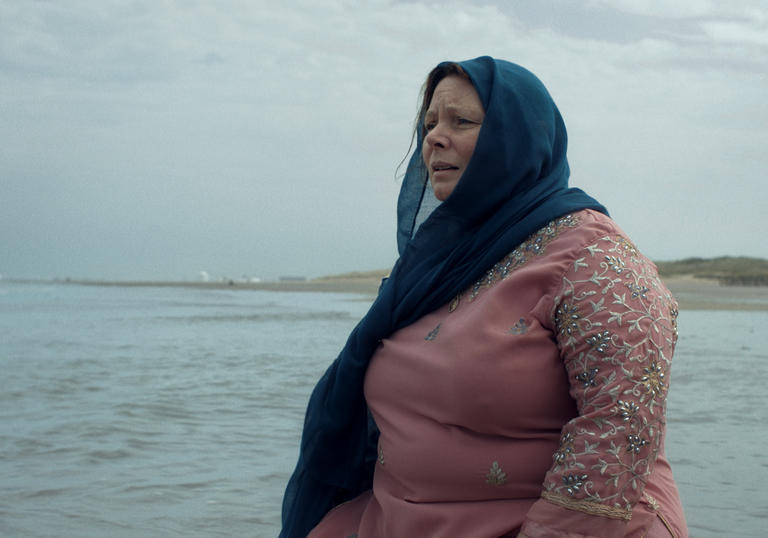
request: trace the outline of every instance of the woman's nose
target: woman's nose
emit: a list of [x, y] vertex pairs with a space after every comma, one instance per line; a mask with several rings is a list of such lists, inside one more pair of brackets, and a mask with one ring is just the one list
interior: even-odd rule
[[448, 139], [441, 124], [437, 124], [428, 132], [425, 138], [425, 143], [430, 146], [435, 146], [444, 147], [448, 144]]

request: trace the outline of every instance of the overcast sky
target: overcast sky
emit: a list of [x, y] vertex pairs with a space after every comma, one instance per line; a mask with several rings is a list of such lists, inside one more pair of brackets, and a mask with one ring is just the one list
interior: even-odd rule
[[487, 54], [519, 63], [540, 76], [558, 104], [568, 126], [571, 181], [605, 203], [615, 219], [646, 254], [658, 260], [725, 255], [768, 256], [768, 8], [765, 1], [641, 0], [393, 1], [389, 0], [219, 1], [6, 0], [0, 3], [0, 275], [37, 278], [194, 279], [204, 270], [214, 277], [316, 275], [388, 267], [395, 261], [395, 206], [398, 189], [397, 164], [407, 155], [419, 89], [428, 71], [442, 59], [461, 60]]

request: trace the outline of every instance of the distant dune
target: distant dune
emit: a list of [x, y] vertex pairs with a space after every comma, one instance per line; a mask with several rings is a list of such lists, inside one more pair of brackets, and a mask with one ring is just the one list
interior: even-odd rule
[[364, 272], [358, 271], [320, 277], [315, 280], [322, 281], [345, 280], [375, 280], [379, 281], [389, 274], [389, 269], [365, 271]]
[[660, 261], [656, 263], [662, 277], [683, 276], [689, 276], [702, 279], [713, 279], [724, 285], [737, 286], [768, 286], [768, 260], [759, 258], [739, 257], [719, 257], [706, 259], [702, 258], [689, 258], [677, 261]]

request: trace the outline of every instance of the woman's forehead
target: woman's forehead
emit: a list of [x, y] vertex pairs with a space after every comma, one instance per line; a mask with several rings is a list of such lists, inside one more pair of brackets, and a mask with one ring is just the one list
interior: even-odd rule
[[426, 112], [427, 114], [434, 113], [437, 107], [448, 110], [458, 109], [462, 109], [470, 107], [483, 109], [480, 99], [473, 85], [468, 79], [454, 75], [451, 75], [441, 80], [436, 87], [431, 98]]

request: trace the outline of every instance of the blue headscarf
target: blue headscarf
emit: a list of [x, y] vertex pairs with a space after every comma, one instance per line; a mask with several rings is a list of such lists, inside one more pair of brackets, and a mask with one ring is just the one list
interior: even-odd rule
[[485, 56], [459, 63], [472, 82], [486, 112], [472, 157], [454, 190], [413, 233], [429, 179], [421, 158], [423, 131], [417, 128], [416, 148], [407, 168], [398, 203], [398, 243], [399, 257], [368, 313], [351, 333], [343, 350], [316, 385], [307, 408], [298, 464], [288, 484], [283, 501], [283, 527], [280, 538], [303, 538], [332, 507], [371, 488], [378, 432], [369, 414], [363, 392], [364, 377], [370, 358], [381, 340], [451, 300], [535, 231], [559, 216], [588, 207], [606, 213], [604, 207], [580, 190], [568, 187], [569, 168], [566, 157], [567, 135], [562, 117], [543, 84], [531, 73], [518, 65]]

